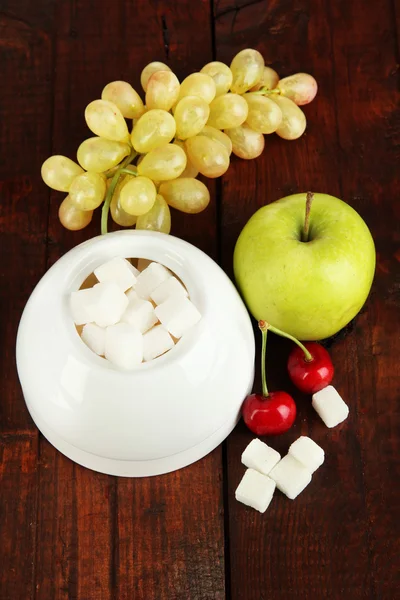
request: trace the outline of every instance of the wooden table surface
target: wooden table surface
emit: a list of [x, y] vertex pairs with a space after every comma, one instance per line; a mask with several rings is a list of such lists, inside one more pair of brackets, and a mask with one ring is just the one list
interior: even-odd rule
[[[274, 600], [365, 599], [394, 600], [399, 583], [399, 501], [400, 293], [400, 209], [397, 173], [399, 156], [398, 83], [399, 53], [396, 23], [400, 8], [395, 1], [327, 0], [176, 0], [172, 2], [152, 0], [0, 0], [0, 141], [1, 313], [0, 480], [0, 600]], [[288, 343], [274, 339], [267, 371], [271, 387], [292, 390], [300, 413], [293, 429], [273, 442], [282, 453], [299, 434], [311, 435], [326, 450], [326, 462], [305, 492], [294, 502], [278, 493], [265, 516], [236, 503], [233, 493], [244, 471], [239, 457], [252, 436], [241, 422], [223, 445], [194, 465], [169, 475], [142, 479], [123, 479], [99, 474], [77, 466], [58, 452], [39, 434], [26, 409], [16, 373], [15, 338], [19, 318], [32, 289], [45, 272], [65, 251], [99, 232], [99, 215], [88, 229], [75, 234], [62, 229], [56, 217], [62, 193], [50, 192], [40, 179], [41, 162], [51, 154], [66, 154], [74, 159], [77, 146], [88, 134], [82, 114], [87, 103], [98, 97], [106, 81], [126, 79], [139, 89], [139, 75], [145, 64], [155, 59], [166, 61], [181, 79], [215, 58], [229, 63], [233, 55], [244, 47], [256, 47], [282, 76], [303, 70], [312, 73], [320, 83], [317, 99], [304, 109], [308, 120], [306, 135], [293, 143], [269, 135], [263, 156], [250, 162], [233, 159], [227, 175], [209, 184], [213, 200], [206, 211], [195, 217], [173, 213], [173, 233], [199, 246], [232, 274], [232, 250], [241, 228], [258, 207], [293, 192], [311, 190], [327, 192], [347, 200], [367, 221], [376, 242], [378, 259], [374, 285], [367, 304], [348, 331], [331, 345], [336, 385], [350, 405], [350, 418], [341, 426], [329, 431], [314, 414], [308, 399], [295, 393], [284, 374]]]

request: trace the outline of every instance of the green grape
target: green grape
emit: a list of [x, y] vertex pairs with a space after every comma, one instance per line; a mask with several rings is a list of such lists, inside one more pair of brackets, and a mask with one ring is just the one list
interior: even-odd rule
[[157, 231], [168, 234], [171, 229], [171, 216], [169, 207], [162, 195], [158, 194], [154, 204], [150, 211], [143, 215], [138, 217], [136, 225], [136, 229]]
[[142, 99], [129, 83], [122, 81], [113, 81], [106, 85], [103, 90], [101, 96], [102, 99], [114, 103], [119, 109], [124, 117], [130, 119], [135, 119], [140, 117], [144, 112], [144, 107]]
[[253, 159], [258, 157], [263, 152], [265, 141], [263, 134], [255, 131], [245, 125], [243, 125], [236, 128], [224, 130], [229, 137], [231, 141], [233, 149], [233, 153], [237, 156], [243, 159]]
[[280, 107], [282, 114], [282, 121], [276, 132], [282, 139], [291, 140], [298, 139], [304, 133], [306, 126], [306, 118], [302, 110], [291, 100], [283, 96], [274, 94], [273, 101]]
[[182, 178], [162, 183], [159, 191], [169, 205], [178, 210], [190, 214], [196, 214], [203, 211], [208, 205], [210, 201], [210, 195], [206, 186], [200, 181], [194, 178]]
[[199, 172], [197, 168], [192, 164], [187, 154], [185, 142], [177, 139], [172, 144], [177, 145], [183, 149], [186, 155], [187, 161], [186, 166], [184, 170], [179, 177], [179, 178], [188, 177], [193, 177], [193, 178], [197, 177], [197, 176]]
[[207, 125], [201, 130], [200, 134], [215, 140], [223, 144], [227, 150], [229, 157], [232, 152], [232, 143], [230, 138], [223, 132], [213, 127]]
[[61, 155], [53, 155], [44, 161], [41, 168], [41, 175], [44, 182], [52, 189], [60, 191], [69, 191], [71, 184], [75, 177], [83, 173], [83, 170], [80, 166], [70, 159]]
[[85, 120], [90, 130], [98, 136], [111, 140], [125, 142], [129, 140], [129, 133], [127, 125], [123, 116], [120, 110], [114, 103], [104, 100], [95, 100], [88, 105], [85, 110]]
[[[110, 210], [113, 221], [119, 225], [123, 227], [131, 227], [135, 224], [137, 220], [137, 216], [130, 215], [124, 211], [121, 207], [120, 202], [120, 193], [123, 186], [129, 181], [133, 179], [133, 176], [126, 175], [120, 177], [115, 188], [111, 201], [110, 206]], [[111, 179], [107, 180], [108, 188], [111, 182]]]
[[257, 51], [253, 49], [245, 49], [238, 53], [233, 59], [230, 66], [233, 76], [233, 81], [231, 87], [231, 91], [238, 94], [242, 94], [258, 83], [262, 76], [264, 67], [264, 60], [261, 54]]
[[106, 177], [102, 174], [91, 172], [87, 172], [75, 177], [70, 187], [69, 194], [70, 199], [76, 208], [84, 211], [93, 210], [99, 207], [103, 201], [106, 190]]
[[140, 81], [143, 89], [146, 93], [148, 82], [150, 78], [155, 72], [162, 71], [170, 71], [171, 69], [165, 64], [161, 62], [155, 61], [150, 63], [143, 69], [140, 77]]
[[154, 149], [171, 141], [175, 135], [176, 129], [176, 124], [173, 116], [165, 110], [158, 109], [154, 109], [146, 112], [138, 121], [134, 127], [131, 136], [131, 141], [135, 150], [140, 153], [146, 153]]
[[280, 80], [277, 86], [282, 95], [292, 100], [296, 105], [301, 106], [310, 103], [316, 96], [318, 87], [315, 79], [311, 75], [304, 73], [298, 73]]
[[210, 105], [210, 116], [207, 124], [218, 129], [234, 128], [240, 125], [246, 120], [248, 112], [248, 106], [246, 100], [240, 95], [232, 93], [228, 93], [217, 97]]
[[178, 99], [180, 88], [179, 80], [170, 70], [157, 71], [148, 79], [146, 94], [146, 107], [148, 110], [155, 109], [161, 109], [169, 111]]
[[138, 173], [155, 181], [162, 181], [174, 179], [180, 176], [185, 169], [187, 160], [185, 151], [176, 144], [166, 144], [149, 152], [138, 165]]
[[282, 122], [282, 112], [280, 109], [272, 99], [259, 95], [251, 94], [251, 93], [244, 96], [247, 102], [249, 110], [246, 122], [250, 128], [259, 133], [270, 134], [276, 131]]
[[113, 221], [120, 226], [125, 227], [131, 227], [135, 225], [137, 221], [137, 217], [129, 214], [122, 210], [119, 203], [118, 199], [114, 194], [110, 204], [110, 210]]
[[202, 73], [195, 72], [185, 78], [181, 84], [180, 89], [179, 100], [186, 96], [197, 96], [203, 99], [208, 104], [213, 100], [216, 94], [216, 87], [213, 79], [209, 75]]
[[80, 230], [86, 227], [92, 221], [93, 211], [84, 211], [77, 209], [73, 203], [68, 195], [62, 202], [60, 205], [58, 214], [61, 224], [67, 229], [71, 231], [75, 231]]
[[224, 94], [228, 92], [230, 88], [232, 83], [233, 77], [232, 73], [229, 67], [225, 64], [218, 61], [214, 61], [207, 64], [202, 68], [200, 72], [209, 75], [214, 81], [216, 88], [216, 96]]
[[210, 109], [206, 101], [199, 97], [193, 96], [186, 96], [178, 102], [175, 110], [174, 117], [176, 124], [176, 133], [178, 138], [184, 140], [197, 134], [203, 129], [209, 117]]
[[188, 155], [191, 161], [200, 173], [210, 178], [219, 177], [227, 171], [230, 162], [228, 153], [224, 145], [217, 141], [208, 137], [201, 135], [187, 139], [186, 146]]
[[139, 216], [148, 212], [152, 207], [155, 201], [157, 192], [154, 183], [148, 177], [138, 176], [127, 182], [122, 188], [120, 194], [120, 205], [123, 211], [130, 215]]
[[111, 169], [119, 164], [121, 160], [130, 154], [131, 149], [129, 144], [110, 140], [100, 137], [92, 137], [82, 142], [78, 149], [77, 154], [78, 162], [85, 170], [100, 173]]
[[275, 70], [268, 66], [264, 66], [263, 72], [261, 78], [258, 83], [251, 88], [250, 91], [257, 91], [262, 88], [266, 88], [269, 90], [275, 89], [277, 87], [279, 80], [279, 76]]

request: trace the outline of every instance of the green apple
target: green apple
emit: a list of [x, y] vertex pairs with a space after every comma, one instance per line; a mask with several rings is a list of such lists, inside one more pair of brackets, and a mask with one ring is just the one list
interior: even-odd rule
[[333, 335], [346, 325], [358, 313], [365, 302], [370, 290], [375, 270], [375, 247], [369, 229], [358, 213], [346, 203], [335, 197], [319, 193], [312, 194], [300, 193], [285, 198], [263, 207], [252, 216], [240, 234], [234, 252], [234, 273], [238, 287], [252, 315], [258, 320], [264, 320], [301, 340], [319, 340]]

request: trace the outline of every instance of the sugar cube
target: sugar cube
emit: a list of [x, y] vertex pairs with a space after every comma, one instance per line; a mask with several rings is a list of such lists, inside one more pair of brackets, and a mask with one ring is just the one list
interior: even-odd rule
[[119, 323], [108, 327], [107, 326], [105, 340], [105, 356], [110, 362], [119, 367], [126, 370], [130, 370], [143, 361], [143, 336], [136, 328], [126, 323]]
[[187, 297], [188, 293], [185, 287], [179, 282], [177, 278], [172, 276], [159, 285], [150, 295], [151, 298], [157, 306], [165, 301], [170, 297], [175, 296], [182, 296]]
[[105, 335], [106, 331], [104, 328], [100, 327], [94, 323], [87, 323], [83, 328], [81, 336], [82, 339], [89, 348], [94, 352], [99, 355], [104, 355], [105, 349]]
[[136, 327], [141, 333], [144, 333], [150, 329], [158, 320], [155, 314], [153, 305], [149, 301], [141, 299], [138, 297], [129, 301], [129, 303], [120, 320]]
[[180, 338], [189, 329], [197, 323], [201, 319], [201, 315], [197, 309], [189, 299], [183, 296], [179, 297], [171, 297], [155, 308], [155, 313], [160, 321], [175, 338]]
[[133, 288], [130, 288], [126, 293], [126, 295], [129, 301], [136, 300], [139, 298], [139, 297], [136, 292]]
[[135, 290], [140, 297], [147, 300], [150, 300], [150, 294], [164, 281], [171, 277], [171, 273], [162, 265], [158, 263], [152, 262], [149, 266], [140, 273], [136, 281]]
[[281, 457], [278, 452], [257, 438], [256, 438], [251, 441], [242, 454], [241, 459], [242, 462], [246, 467], [251, 468], [267, 476], [274, 466], [280, 461]]
[[91, 320], [101, 327], [105, 327], [116, 324], [120, 319], [128, 304], [128, 299], [117, 283], [113, 282], [108, 283], [101, 283], [97, 284], [92, 288], [93, 292], [92, 301], [88, 306], [88, 312], [91, 317]]
[[143, 349], [144, 361], [149, 361], [163, 354], [169, 350], [174, 346], [174, 342], [167, 330], [162, 325], [158, 325], [143, 335]]
[[88, 323], [92, 321], [92, 315], [90, 311], [90, 307], [93, 303], [96, 293], [93, 288], [88, 289], [81, 289], [77, 291], [71, 293], [70, 298], [70, 309], [73, 321], [77, 325], [82, 325]]
[[325, 456], [324, 450], [310, 438], [306, 436], [300, 436], [289, 448], [288, 453], [307, 468], [310, 473], [313, 473], [323, 464]]
[[272, 470], [269, 474], [269, 477], [275, 481], [277, 488], [289, 498], [294, 499], [300, 494], [311, 481], [312, 476], [308, 469], [304, 466], [290, 454], [287, 454]]
[[100, 283], [113, 282], [117, 284], [123, 292], [124, 292], [133, 286], [136, 282], [137, 276], [139, 275], [139, 271], [126, 259], [121, 257], [115, 257], [100, 266], [94, 270], [94, 273]]
[[327, 427], [331, 428], [336, 426], [347, 418], [349, 413], [349, 409], [347, 405], [333, 386], [328, 386], [312, 395], [312, 405], [320, 417]]
[[276, 485], [274, 481], [268, 477], [249, 467], [246, 471], [235, 493], [236, 500], [259, 511], [259, 512], [264, 513], [268, 507], [272, 499]]

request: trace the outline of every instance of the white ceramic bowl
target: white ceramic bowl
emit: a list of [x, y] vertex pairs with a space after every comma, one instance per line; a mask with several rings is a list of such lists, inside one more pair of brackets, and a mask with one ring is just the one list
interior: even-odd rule
[[[177, 238], [160, 233], [136, 231], [122, 231], [94, 238], [74, 248], [53, 265], [35, 288], [22, 315], [17, 338], [17, 368], [26, 403], [34, 421], [43, 434], [57, 449], [76, 462], [97, 471], [120, 476], [147, 476], [168, 472], [187, 465], [201, 458], [222, 442], [234, 427], [238, 419], [241, 403], [252, 387], [254, 375], [254, 335], [247, 311], [233, 284], [217, 264], [199, 249]], [[104, 359], [94, 354], [80, 339], [69, 312], [69, 294], [76, 290], [96, 267], [114, 256], [140, 257], [160, 262], [173, 271], [185, 284], [192, 300], [202, 314], [202, 319], [166, 354], [129, 372], [120, 371]]]

